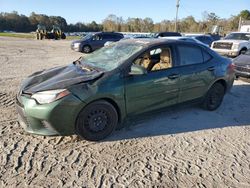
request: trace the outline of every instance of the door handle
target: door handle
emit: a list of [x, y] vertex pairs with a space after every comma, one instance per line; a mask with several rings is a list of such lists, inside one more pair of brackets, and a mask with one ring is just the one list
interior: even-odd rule
[[209, 71], [214, 71], [215, 69], [215, 67], [213, 66], [206, 69]]
[[169, 75], [168, 78], [170, 79], [174, 79], [179, 78], [179, 75], [177, 74], [171, 74], [173, 75]]

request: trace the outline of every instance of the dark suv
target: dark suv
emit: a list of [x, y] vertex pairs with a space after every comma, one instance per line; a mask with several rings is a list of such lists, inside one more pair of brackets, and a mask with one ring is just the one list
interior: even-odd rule
[[177, 32], [160, 32], [155, 34], [155, 38], [167, 37], [174, 36], [183, 36], [179, 33]]
[[115, 42], [120, 40], [125, 37], [122, 35], [124, 34], [112, 32], [99, 32], [97, 33], [92, 33], [87, 35], [80, 40], [74, 41], [73, 41], [71, 45], [71, 49], [77, 51], [87, 53], [89, 53], [104, 46], [104, 44], [108, 41], [110, 41]]
[[210, 47], [213, 41], [215, 41], [212, 37], [211, 35], [185, 35], [185, 36], [197, 39], [198, 40], [209, 47]]

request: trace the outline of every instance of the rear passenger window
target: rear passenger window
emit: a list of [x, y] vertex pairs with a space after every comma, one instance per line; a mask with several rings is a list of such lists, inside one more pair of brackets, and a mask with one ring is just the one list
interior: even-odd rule
[[112, 37], [112, 36], [108, 34], [104, 34], [103, 37], [104, 40], [111, 39]]
[[114, 38], [120, 40], [122, 37], [122, 35], [115, 35]]
[[185, 46], [183, 46], [181, 45], [177, 47], [179, 52], [180, 58], [180, 65], [188, 65], [202, 63], [203, 61], [203, 57], [201, 49], [197, 47]]

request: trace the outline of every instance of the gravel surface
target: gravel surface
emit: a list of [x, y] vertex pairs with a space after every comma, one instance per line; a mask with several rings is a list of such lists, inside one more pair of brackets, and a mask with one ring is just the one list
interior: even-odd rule
[[78, 139], [75, 135], [67, 137], [46, 137], [27, 134], [21, 128], [17, 121], [17, 114], [15, 110], [15, 95], [21, 81], [27, 76], [36, 71], [60, 65], [67, 65], [82, 55], [69, 49], [70, 42], [49, 40], [39, 41], [24, 39], [0, 37], [0, 155], [0, 187], [135, 187], [250, 187], [250, 110], [249, 106], [250, 102], [250, 84], [242, 81], [236, 81], [231, 92], [227, 94], [221, 107], [213, 112], [205, 111], [196, 106], [189, 105], [173, 107], [148, 117], [142, 117], [126, 122], [127, 126], [121, 130], [114, 132], [112, 136], [101, 142], [90, 142]]

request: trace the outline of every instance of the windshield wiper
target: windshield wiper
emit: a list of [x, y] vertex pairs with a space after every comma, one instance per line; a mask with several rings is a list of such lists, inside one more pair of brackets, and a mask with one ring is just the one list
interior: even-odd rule
[[73, 63], [74, 65], [79, 64], [81, 64], [81, 61], [82, 57], [78, 58], [77, 60], [73, 61]]
[[87, 67], [84, 63], [83, 65], [81, 59], [82, 61], [82, 57], [80, 57], [80, 58], [74, 61], [73, 63], [74, 65], [79, 67], [80, 68], [85, 71], [90, 72], [94, 70], [92, 67], [88, 66]]

